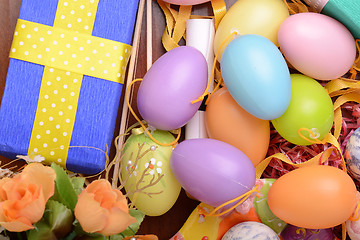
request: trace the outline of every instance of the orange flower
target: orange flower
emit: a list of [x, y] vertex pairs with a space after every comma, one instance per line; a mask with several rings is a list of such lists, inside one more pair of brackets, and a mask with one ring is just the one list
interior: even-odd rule
[[42, 218], [47, 200], [54, 194], [54, 181], [56, 177], [54, 170], [39, 163], [33, 163], [26, 166], [23, 171], [12, 178], [4, 178], [0, 180], [0, 225], [9, 231], [20, 232], [35, 228], [31, 225]]
[[123, 231], [131, 224], [137, 221], [134, 217], [130, 216], [127, 204], [127, 200], [123, 194], [118, 189], [113, 189], [108, 181], [104, 179], [93, 181], [93, 182], [86, 187], [79, 196], [77, 204], [75, 208], [75, 216], [81, 225], [84, 231], [91, 233], [100, 233], [106, 236], [117, 234]]

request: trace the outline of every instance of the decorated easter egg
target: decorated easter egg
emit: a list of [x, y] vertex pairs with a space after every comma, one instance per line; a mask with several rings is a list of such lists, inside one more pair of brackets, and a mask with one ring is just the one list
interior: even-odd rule
[[236, 38], [229, 43], [224, 52], [221, 61], [221, 71], [225, 84], [231, 95], [240, 106], [245, 110], [256, 117], [261, 119], [268, 120], [274, 119], [279, 117], [285, 112], [289, 105], [291, 96], [291, 83], [289, 70], [285, 61], [282, 55], [276, 46], [269, 40], [264, 37], [257, 35], [245, 35]]
[[163, 130], [171, 130], [179, 128], [185, 125], [194, 115], [200, 106], [201, 101], [193, 104], [191, 102], [201, 96], [205, 90], [207, 85], [208, 66], [204, 57], [200, 51], [192, 47], [186, 46], [182, 46], [174, 49], [166, 53], [156, 61], [145, 75], [138, 91], [137, 100], [138, 110], [145, 121], [152, 127]]
[[268, 120], [264, 120], [257, 118], [244, 110], [231, 96], [229, 92], [226, 88], [222, 88], [212, 95], [206, 109], [206, 128], [209, 137], [215, 139], [231, 144], [239, 149], [248, 156], [255, 166], [266, 157], [270, 139], [270, 125]]
[[351, 135], [346, 145], [345, 155], [345, 159], [347, 164], [347, 170], [348, 168], [350, 174], [358, 181], [360, 181], [360, 128], [357, 128]]
[[267, 198], [268, 192], [272, 185], [275, 181], [275, 179], [272, 179], [268, 178], [266, 179], [262, 179], [258, 180], [258, 185], [260, 185], [259, 182], [260, 181], [262, 182], [260, 190], [260, 194], [256, 196], [253, 203], [256, 211], [261, 220], [261, 222], [269, 227], [275, 232], [278, 234], [283, 230], [286, 225], [286, 223], [274, 215], [271, 211], [268, 204]]
[[[121, 175], [122, 179], [125, 183], [125, 189], [131, 201], [136, 207], [147, 215], [152, 216], [158, 216], [167, 212], [175, 203], [180, 193], [181, 187], [174, 177], [170, 168], [170, 157], [172, 150], [172, 146], [164, 147], [155, 143], [148, 137], [144, 133], [133, 131], [133, 133], [126, 141], [122, 154], [122, 162]], [[173, 135], [165, 131], [157, 130], [152, 133], [154, 138], [163, 143], [169, 143], [175, 140]]]
[[283, 240], [300, 240], [298, 239], [305, 240], [334, 240], [335, 236], [332, 229], [331, 228], [323, 229], [307, 229], [294, 226], [290, 224], [289, 223], [281, 233], [280, 236], [281, 236]]
[[238, 239], [245, 240], [279, 240], [279, 238], [277, 234], [270, 228], [264, 224], [261, 223], [248, 221], [249, 222], [246, 222], [240, 223], [229, 229], [226, 233], [221, 240], [240, 240]]
[[356, 194], [356, 187], [351, 177], [342, 170], [331, 166], [319, 165], [296, 169], [282, 176], [273, 183], [268, 193], [268, 203], [271, 210], [275, 215], [284, 221], [293, 225], [304, 228], [315, 229], [331, 228], [345, 222], [352, 214], [357, 203]]
[[[353, 217], [356, 219], [347, 220], [346, 222], [346, 226], [347, 232], [351, 240], [360, 240], [360, 219], [357, 219], [359, 215], [359, 211], [354, 210]], [[360, 199], [360, 194], [358, 191], [357, 194], [357, 199]]]
[[329, 132], [333, 124], [334, 113], [332, 100], [324, 88], [315, 80], [301, 74], [291, 74], [291, 80], [292, 88], [290, 105], [284, 114], [279, 118], [272, 120], [272, 124], [281, 136], [290, 142], [299, 145], [310, 145], [314, 143], [315, 139], [322, 140]]
[[360, 221], [352, 221], [348, 220], [347, 222], [346, 220], [346, 226], [347, 232], [351, 240], [360, 240]]
[[317, 13], [299, 13], [291, 16], [284, 21], [281, 25], [278, 34], [280, 48], [288, 61], [300, 72], [310, 77], [321, 80], [329, 80], [338, 78], [345, 74], [351, 67], [355, 61], [356, 53], [356, 47], [354, 38], [348, 29], [338, 21], [325, 15]]
[[231, 40], [226, 40], [231, 33], [236, 32], [241, 35], [250, 34], [255, 34], [264, 36], [278, 46], [278, 30], [282, 22], [289, 16], [289, 12], [286, 6], [282, 0], [237, 0], [230, 8], [221, 21], [217, 29], [214, 41], [214, 52], [216, 54], [222, 43], [222, 45], [218, 59], [221, 59], [223, 51], [230, 41]]
[[200, 201], [205, 203], [211, 206], [216, 207], [226, 202], [236, 198], [251, 190], [254, 186], [256, 178], [255, 173], [255, 169], [251, 161], [243, 152], [229, 144], [213, 139], [190, 139], [182, 142], [176, 146], [171, 155], [170, 164], [173, 174], [183, 188], [191, 195]]
[[203, 3], [210, 1], [211, 0], [164, 0], [164, 2], [167, 2], [172, 4], [183, 5], [195, 5]]

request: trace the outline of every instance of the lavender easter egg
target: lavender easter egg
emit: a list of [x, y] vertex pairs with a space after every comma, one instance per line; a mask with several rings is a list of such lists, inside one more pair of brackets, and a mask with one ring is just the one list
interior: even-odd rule
[[193, 104], [191, 102], [203, 94], [206, 88], [208, 75], [208, 66], [204, 57], [200, 51], [190, 46], [182, 46], [174, 49], [166, 53], [155, 62], [144, 77], [138, 91], [137, 100], [138, 110], [145, 121], [152, 127], [163, 130], [171, 130], [179, 128], [183, 126], [193, 117], [200, 106], [201, 101]]
[[356, 180], [360, 181], [360, 127], [353, 132], [348, 141], [346, 146], [345, 155], [345, 159], [347, 164], [347, 168], [349, 172]]
[[221, 240], [274, 240], [279, 240], [279, 238], [277, 234], [270, 228], [264, 224], [257, 222], [253, 222], [249, 221], [247, 222], [243, 222], [234, 226], [228, 230], [222, 238]]
[[175, 177], [183, 188], [191, 195], [198, 200], [211, 206], [216, 207], [226, 202], [242, 195], [253, 188], [256, 180], [255, 169], [250, 159], [240, 150], [227, 143], [212, 139], [190, 139], [182, 142], [176, 146], [172, 153], [170, 160], [170, 167]]
[[325, 240], [334, 240], [335, 236], [332, 229], [331, 228], [321, 229], [307, 229], [298, 227], [288, 224], [285, 228], [281, 233], [280, 236], [281, 236], [283, 240], [300, 240], [298, 239], [305, 240], [320, 240], [318, 239]]

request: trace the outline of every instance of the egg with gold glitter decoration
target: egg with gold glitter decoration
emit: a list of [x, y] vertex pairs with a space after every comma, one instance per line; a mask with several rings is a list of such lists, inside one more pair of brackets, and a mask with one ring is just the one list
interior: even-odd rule
[[[132, 135], [128, 138], [122, 151], [121, 164], [121, 178], [127, 194], [130, 200], [136, 208], [140, 210], [149, 216], [159, 216], [167, 212], [175, 203], [180, 193], [181, 187], [171, 172], [169, 161], [173, 146], [162, 146], [157, 144], [141, 131], [133, 131]], [[173, 135], [166, 131], [157, 130], [152, 132], [152, 135], [155, 139], [164, 144], [173, 142], [175, 139]]]
[[346, 165], [347, 163], [347, 168], [350, 174], [358, 181], [360, 181], [360, 128], [357, 128], [351, 135], [346, 145], [345, 155]]

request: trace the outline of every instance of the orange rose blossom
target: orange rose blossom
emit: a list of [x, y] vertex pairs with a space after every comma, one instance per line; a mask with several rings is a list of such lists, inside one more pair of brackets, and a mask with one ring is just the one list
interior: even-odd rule
[[0, 180], [0, 225], [10, 231], [19, 232], [28, 230], [34, 228], [32, 224], [37, 222], [42, 218], [47, 200], [54, 194], [54, 181], [56, 177], [54, 170], [39, 163], [31, 163], [24, 168], [22, 172], [11, 178], [4, 178]]
[[129, 215], [129, 212], [126, 197], [117, 189], [113, 189], [108, 181], [104, 179], [95, 180], [86, 187], [79, 196], [77, 204], [74, 211], [76, 219], [79, 221], [84, 231], [91, 233], [100, 233], [106, 236], [117, 234], [123, 231], [131, 224], [137, 222], [135, 218]]

